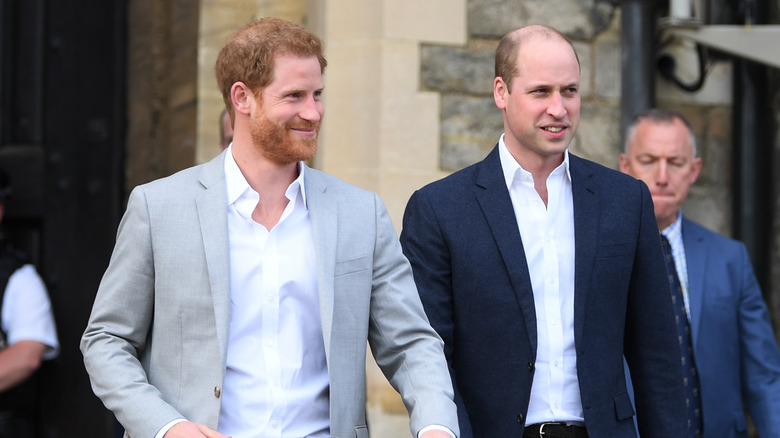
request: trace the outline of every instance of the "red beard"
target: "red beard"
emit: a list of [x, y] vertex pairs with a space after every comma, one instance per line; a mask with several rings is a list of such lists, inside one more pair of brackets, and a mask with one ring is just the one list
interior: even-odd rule
[[315, 129], [318, 134], [320, 126], [320, 122], [310, 122], [303, 120], [285, 123], [282, 127], [270, 121], [264, 114], [260, 118], [250, 120], [250, 129], [253, 141], [256, 146], [262, 149], [264, 156], [275, 163], [283, 165], [309, 160], [316, 155], [318, 135], [312, 138], [301, 138], [291, 131], [296, 128], [305, 129]]

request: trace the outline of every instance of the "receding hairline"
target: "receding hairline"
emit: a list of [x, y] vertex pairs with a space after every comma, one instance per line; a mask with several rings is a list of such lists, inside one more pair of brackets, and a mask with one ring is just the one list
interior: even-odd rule
[[578, 68], [581, 74], [581, 65], [578, 54], [571, 40], [561, 32], [552, 27], [540, 24], [532, 24], [514, 30], [506, 34], [499, 43], [496, 49], [495, 60], [495, 77], [501, 77], [507, 85], [510, 90], [513, 79], [519, 73], [517, 65], [521, 50], [523, 45], [539, 40], [558, 41], [566, 43], [571, 50], [578, 65]]
[[551, 27], [543, 25], [536, 24], [534, 25], [530, 25], [516, 30], [517, 46], [518, 51], [522, 49], [522, 43], [529, 43], [538, 40], [544, 40], [551, 41], [555, 40], [567, 44], [571, 49], [581, 70], [580, 61], [578, 55], [571, 40], [561, 32]]
[[628, 155], [630, 145], [634, 143], [636, 135], [639, 125], [643, 122], [653, 125], [670, 125], [676, 122], [681, 123], [686, 130], [688, 137], [688, 141], [691, 148], [692, 156], [695, 160], [697, 156], [697, 150], [695, 134], [693, 127], [688, 119], [680, 112], [668, 109], [660, 108], [652, 108], [638, 112], [634, 116], [627, 127], [623, 152]]

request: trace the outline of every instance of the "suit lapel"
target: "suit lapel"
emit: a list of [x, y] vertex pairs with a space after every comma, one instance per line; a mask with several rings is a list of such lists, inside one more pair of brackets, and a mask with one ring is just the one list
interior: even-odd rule
[[330, 364], [330, 346], [333, 318], [335, 262], [337, 229], [337, 219], [338, 211], [333, 194], [328, 192], [326, 183], [319, 172], [306, 166], [304, 173], [306, 200], [310, 218], [312, 224], [317, 264], [317, 271], [320, 309], [326, 354], [326, 358]]
[[698, 336], [700, 318], [703, 304], [704, 287], [704, 283], [707, 277], [706, 272], [708, 253], [703, 235], [699, 231], [698, 226], [684, 217], [682, 218], [682, 233], [687, 269], [689, 302], [693, 344], [696, 345]]
[[477, 166], [475, 181], [478, 187], [476, 197], [502, 257], [524, 320], [530, 343], [535, 351], [537, 347], [537, 333], [535, 309], [531, 282], [526, 259], [511, 199], [504, 178], [499, 156], [498, 146]]
[[203, 165], [199, 180], [205, 190], [195, 200], [197, 208], [207, 266], [214, 306], [215, 320], [217, 325], [216, 331], [223, 362], [226, 357], [228, 332], [229, 328], [230, 300], [229, 241], [227, 231], [227, 216], [226, 212], [227, 202], [226, 186], [224, 172], [224, 153]]
[[575, 345], [581, 345], [589, 284], [595, 261], [601, 208], [595, 184], [592, 179], [593, 174], [584, 161], [569, 153], [569, 169], [572, 181], [572, 191], [574, 218], [575, 248], [574, 323]]

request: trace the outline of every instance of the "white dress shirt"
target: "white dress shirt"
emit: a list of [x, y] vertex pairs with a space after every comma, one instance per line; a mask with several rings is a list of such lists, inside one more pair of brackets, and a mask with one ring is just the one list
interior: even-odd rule
[[223, 384], [219, 431], [234, 438], [292, 438], [329, 436], [329, 382], [319, 307], [314, 240], [305, 198], [303, 166], [299, 164], [299, 176], [288, 188], [286, 194], [289, 201], [278, 223], [270, 230], [252, 220], [252, 213], [260, 199], [243, 176], [229, 151], [225, 160], [228, 201], [227, 209], [230, 256], [231, 312], [225, 380]]
[[10, 276], [6, 286], [2, 304], [2, 329], [7, 337], [6, 341], [9, 346], [23, 340], [31, 340], [43, 343], [46, 347], [43, 359], [51, 359], [57, 356], [59, 351], [59, 346], [51, 304], [43, 281], [33, 265], [28, 264], [21, 267]]
[[572, 191], [568, 151], [565, 152], [563, 163], [554, 170], [547, 179], [548, 202], [546, 206], [534, 187], [533, 175], [521, 167], [507, 149], [503, 135], [499, 142], [499, 153], [505, 179], [513, 206], [524, 249], [533, 290], [537, 328], [537, 348], [535, 369], [526, 421], [527, 425], [551, 421], [584, 422], [577, 375], [576, 354], [574, 340], [574, 227]]
[[[304, 167], [299, 163], [299, 177], [287, 188], [286, 195], [289, 201], [278, 222], [270, 231], [252, 219], [252, 214], [261, 196], [250, 187], [233, 158], [231, 143], [225, 155], [227, 202], [226, 207], [229, 239], [231, 308], [225, 376], [223, 383], [218, 431], [233, 438], [329, 438], [329, 383], [318, 297], [315, 250], [311, 224], [306, 204], [304, 185]], [[186, 420], [182, 418], [171, 422], [158, 431], [155, 438], [162, 438], [173, 425]]]

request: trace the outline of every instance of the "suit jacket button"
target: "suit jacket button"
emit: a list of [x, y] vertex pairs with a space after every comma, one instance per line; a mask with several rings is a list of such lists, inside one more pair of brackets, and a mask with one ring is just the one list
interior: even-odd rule
[[523, 414], [518, 414], [517, 417], [517, 422], [520, 424], [525, 424], [524, 418]]
[[528, 367], [529, 371], [533, 371], [534, 369], [534, 363], [532, 362], [528, 362]]
[[220, 387], [216, 386], [214, 389], [214, 394], [216, 398], [220, 398], [221, 396], [221, 391]]

